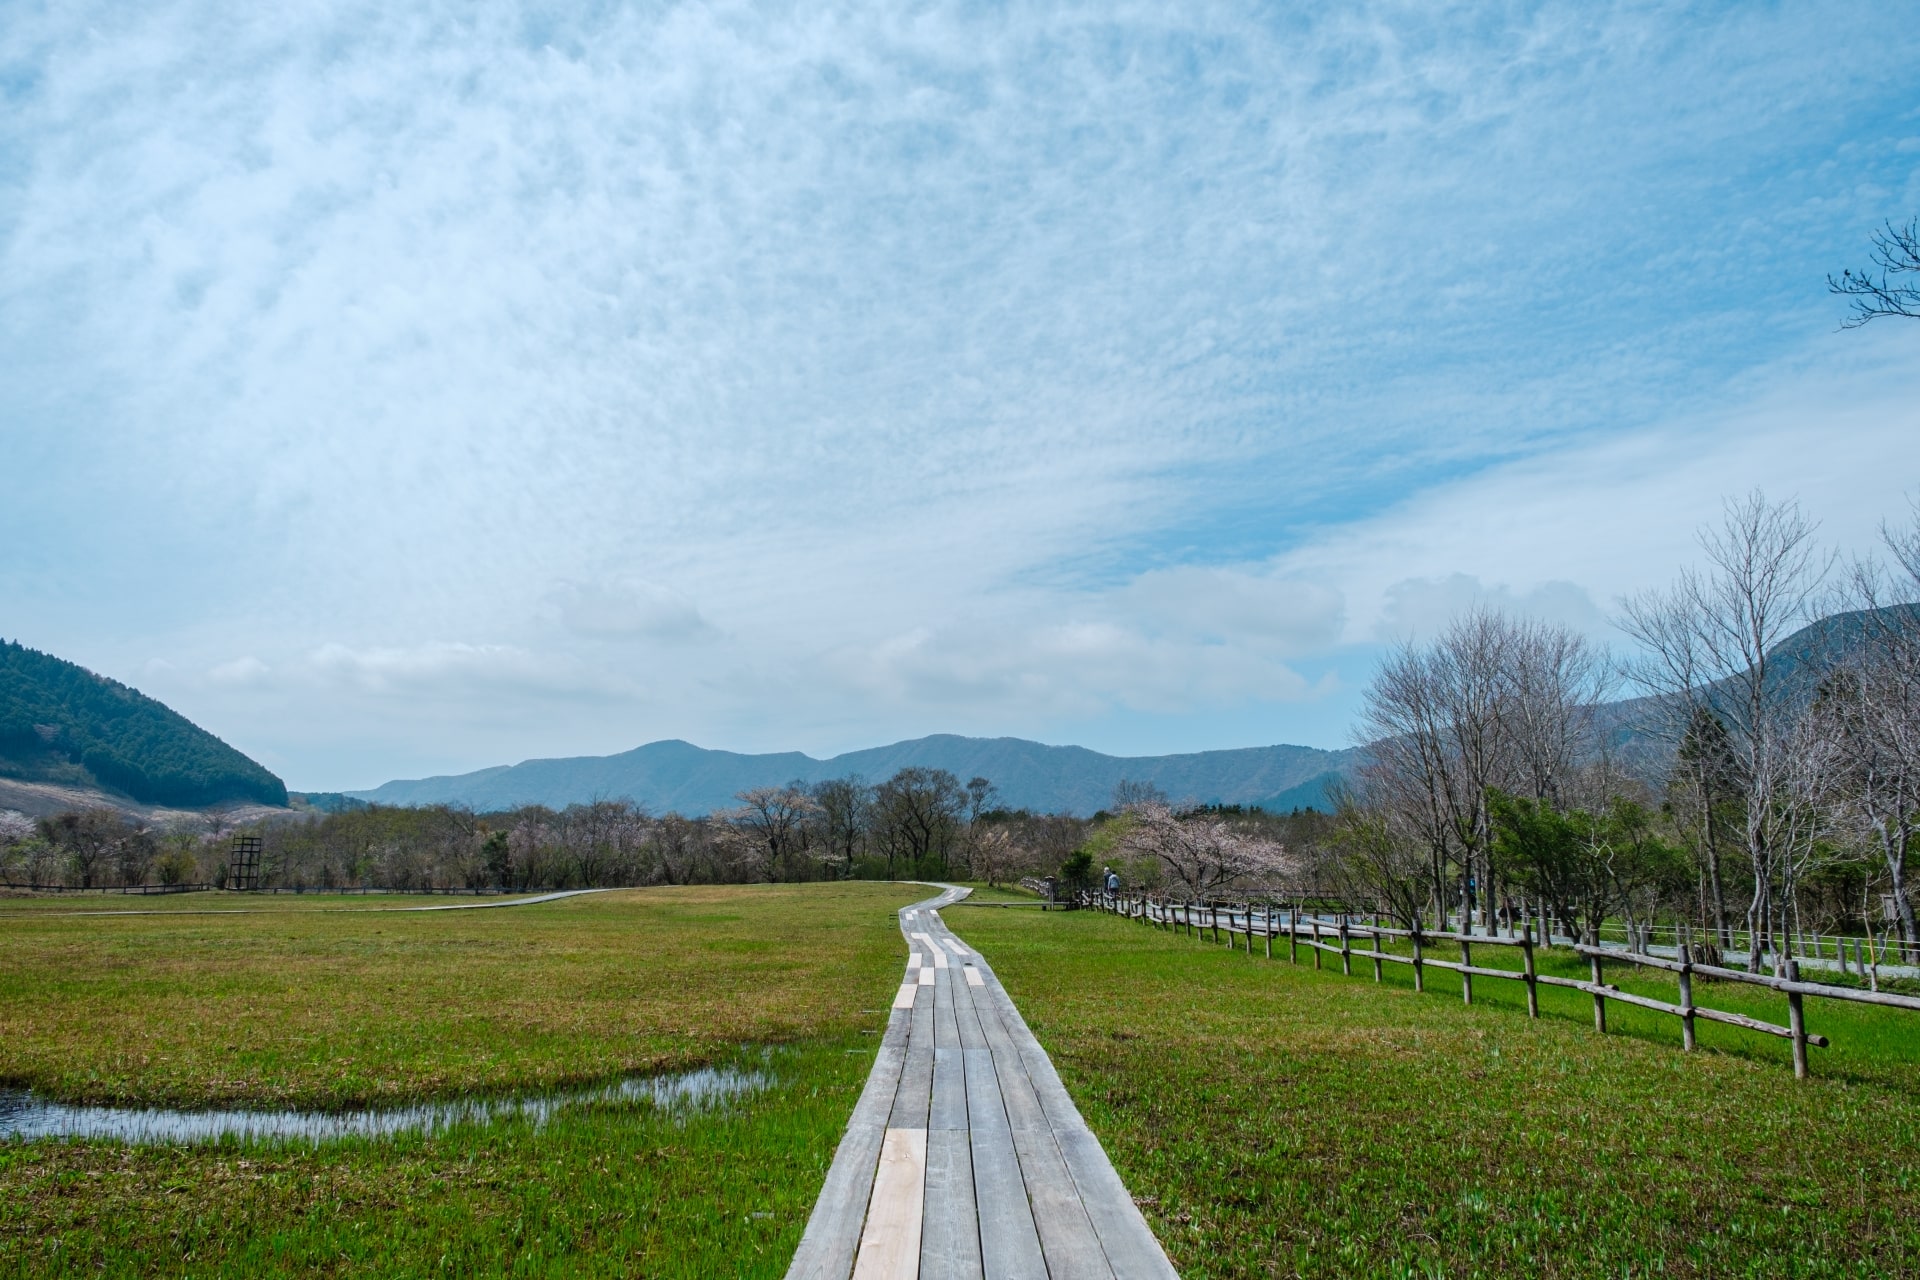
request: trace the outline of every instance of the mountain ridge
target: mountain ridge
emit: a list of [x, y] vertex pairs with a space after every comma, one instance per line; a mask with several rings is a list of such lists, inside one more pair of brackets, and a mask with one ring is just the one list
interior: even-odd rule
[[1330, 750], [1286, 744], [1155, 756], [1115, 757], [1083, 747], [1053, 745], [1012, 737], [982, 738], [937, 734], [818, 759], [799, 752], [752, 754], [700, 747], [680, 739], [659, 740], [614, 755], [536, 759], [454, 775], [392, 781], [373, 789], [343, 793], [355, 799], [389, 805], [462, 804], [480, 811], [541, 803], [555, 808], [599, 798], [628, 799], [657, 811], [697, 815], [733, 806], [738, 791], [797, 780], [808, 783], [856, 774], [876, 783], [905, 767], [945, 768], [960, 778], [987, 776], [998, 788], [1001, 805], [1038, 811], [1090, 813], [1108, 805], [1115, 784], [1123, 780], [1152, 783], [1177, 800], [1292, 808], [1324, 801], [1325, 783], [1342, 773], [1358, 749]]
[[[911, 765], [949, 769], [961, 779], [984, 775], [998, 786], [1003, 805], [1037, 811], [1090, 813], [1108, 804], [1114, 784], [1123, 779], [1152, 783], [1175, 800], [1252, 805], [1267, 809], [1328, 808], [1328, 789], [1348, 775], [1364, 748], [1331, 750], [1287, 744], [1130, 758], [1011, 737], [977, 738], [938, 734], [819, 759], [797, 752], [750, 754], [698, 747], [681, 739], [661, 740], [610, 756], [538, 759], [456, 775], [393, 781], [369, 790], [344, 793], [357, 800], [388, 804], [458, 803], [485, 810], [537, 803], [557, 807], [598, 798], [629, 798], [657, 812], [707, 813], [733, 805], [735, 793], [754, 787], [859, 774], [873, 783]], [[1806, 624], [1778, 643], [1771, 654], [1775, 670], [1797, 698], [1810, 697], [1825, 669], [1856, 650], [1866, 632], [1868, 611], [1839, 611]], [[1674, 745], [1654, 729], [1656, 699], [1629, 696], [1596, 705], [1598, 729], [1616, 758], [1654, 785], [1666, 774]], [[1895, 605], [1878, 612], [1920, 620], [1920, 605]]]

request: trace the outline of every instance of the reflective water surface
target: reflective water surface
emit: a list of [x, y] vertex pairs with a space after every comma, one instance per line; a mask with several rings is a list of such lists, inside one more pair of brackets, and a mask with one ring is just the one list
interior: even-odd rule
[[75, 1139], [117, 1140], [140, 1145], [208, 1143], [230, 1138], [245, 1141], [302, 1141], [316, 1143], [350, 1137], [383, 1137], [408, 1133], [436, 1133], [458, 1125], [527, 1117], [537, 1126], [567, 1108], [599, 1103], [645, 1103], [678, 1113], [695, 1110], [766, 1087], [772, 1081], [766, 1074], [723, 1066], [667, 1076], [630, 1077], [611, 1084], [570, 1091], [470, 1099], [336, 1112], [277, 1110], [183, 1110], [62, 1104], [37, 1097], [30, 1091], [0, 1089], [0, 1140]]

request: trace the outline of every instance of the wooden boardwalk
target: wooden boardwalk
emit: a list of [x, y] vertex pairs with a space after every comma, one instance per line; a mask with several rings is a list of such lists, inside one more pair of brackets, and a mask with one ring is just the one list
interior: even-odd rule
[[911, 955], [882, 1044], [788, 1274], [789, 1280], [875, 1280], [916, 1277], [985, 1280], [1125, 1280], [1176, 1275], [1099, 1144], [1074, 1107], [1051, 1064], [987, 964], [949, 931], [937, 912], [970, 891], [950, 888], [899, 913]]

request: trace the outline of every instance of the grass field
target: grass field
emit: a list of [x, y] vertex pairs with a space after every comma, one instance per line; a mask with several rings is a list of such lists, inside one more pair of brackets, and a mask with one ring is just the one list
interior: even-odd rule
[[[948, 922], [992, 962], [1184, 1276], [1825, 1276], [1920, 1275], [1920, 1016], [1809, 1000], [1809, 1025], [1836, 1042], [1814, 1054], [1814, 1080], [1795, 1081], [1785, 1042], [1703, 1023], [1700, 1054], [1683, 1055], [1675, 1019], [1611, 1004], [1607, 1037], [1593, 1032], [1589, 996], [1542, 989], [1543, 1018], [1528, 1021], [1520, 984], [1477, 979], [1474, 1007], [1461, 1005], [1457, 976], [1430, 972], [1428, 993], [1416, 996], [1405, 968], [1388, 966], [1386, 986], [1375, 987], [1366, 963], [1344, 978], [1334, 956], [1326, 969], [1252, 957], [1100, 914], [951, 909]], [[1695, 991], [1699, 1001], [1783, 1023], [1784, 999], [1718, 984]], [[1672, 988], [1608, 972], [1625, 989], [1672, 998]], [[1554, 957], [1543, 970], [1579, 974], [1573, 959]], [[1475, 963], [1495, 963], [1500, 949], [1481, 948]]]
[[90, 916], [102, 903], [0, 902], [0, 1079], [71, 1101], [333, 1107], [550, 1087], [715, 1062], [761, 1066], [774, 1084], [716, 1112], [679, 1115], [636, 1106], [567, 1111], [540, 1128], [518, 1120], [423, 1137], [299, 1146], [126, 1147], [109, 1143], [0, 1144], [0, 1274], [256, 1274], [779, 1275], [790, 1257], [868, 1065], [904, 953], [891, 910], [927, 893], [915, 886], [849, 885], [631, 891], [504, 910], [394, 913], [395, 899], [261, 899], [257, 912], [214, 914], [188, 896], [141, 904], [155, 915]]

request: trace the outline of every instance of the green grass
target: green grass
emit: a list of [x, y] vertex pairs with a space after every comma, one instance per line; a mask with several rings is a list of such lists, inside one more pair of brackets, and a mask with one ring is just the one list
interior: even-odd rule
[[493, 912], [374, 913], [359, 898], [233, 915], [79, 916], [40, 910], [0, 913], [0, 1079], [68, 1100], [158, 1104], [343, 1106], [565, 1085], [717, 1062], [767, 1063], [774, 1086], [709, 1113], [668, 1114], [641, 1105], [569, 1109], [539, 1129], [521, 1120], [385, 1141], [141, 1148], [108, 1143], [0, 1143], [0, 1274], [327, 1275], [779, 1275], [786, 1267], [870, 1062], [903, 954], [892, 909], [926, 895], [916, 886], [840, 885], [631, 891]]
[[[1920, 1261], [1920, 1016], [1809, 1000], [1809, 1024], [1836, 1043], [1814, 1053], [1814, 1080], [1795, 1081], [1784, 1041], [1703, 1023], [1700, 1054], [1681, 1053], [1676, 1019], [1612, 1003], [1607, 1036], [1594, 1033], [1588, 995], [1542, 989], [1542, 1019], [1527, 1020], [1521, 985], [1477, 978], [1473, 1008], [1462, 1006], [1457, 976], [1430, 971], [1427, 993], [1416, 995], [1405, 967], [1388, 965], [1382, 987], [1362, 960], [1346, 978], [1335, 955], [1290, 966], [1281, 943], [1272, 962], [1094, 913], [949, 912], [949, 922], [993, 963], [1184, 1276], [1843, 1276], [1916, 1274]], [[1784, 1023], [1784, 999], [1725, 984], [1700, 985], [1695, 1000]], [[1671, 982], [1632, 979], [1610, 965], [1609, 982], [1672, 999]], [[1475, 963], [1518, 964], [1505, 949], [1478, 947]], [[1584, 963], [1555, 954], [1542, 969], [1580, 975]]]

